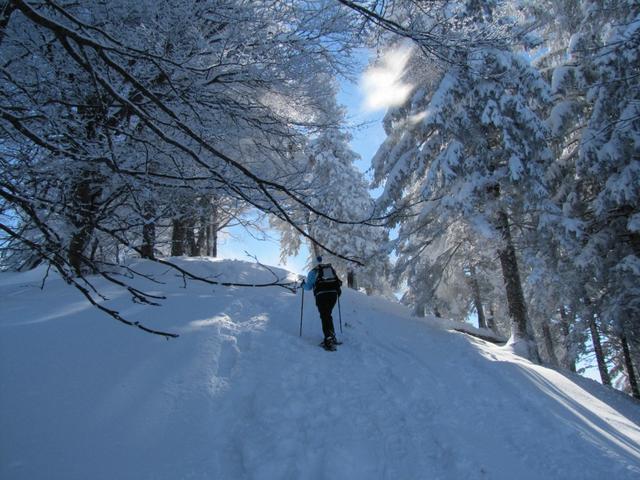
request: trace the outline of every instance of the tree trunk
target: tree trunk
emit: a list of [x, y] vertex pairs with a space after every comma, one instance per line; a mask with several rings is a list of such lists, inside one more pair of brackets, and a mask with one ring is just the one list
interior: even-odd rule
[[156, 238], [156, 231], [154, 218], [155, 216], [155, 212], [153, 206], [150, 202], [145, 202], [143, 218], [145, 222], [142, 229], [142, 244], [140, 250], [141, 258], [154, 259], [154, 253]]
[[217, 251], [218, 229], [217, 224], [213, 224], [209, 226], [209, 231], [210, 231], [208, 239], [208, 255], [215, 258], [217, 257]]
[[[97, 238], [95, 238], [91, 247], [90, 256], [90, 260], [92, 264], [95, 262], [98, 251], [100, 246]], [[94, 272], [97, 273], [97, 272], [98, 271]]]
[[188, 256], [193, 257], [198, 256], [199, 254], [197, 247], [196, 239], [194, 229], [195, 231], [195, 223], [193, 220], [189, 220], [186, 224], [185, 237], [186, 244], [188, 251]]
[[623, 334], [620, 338], [622, 344], [625, 364], [626, 369], [633, 397], [640, 400], [640, 391], [638, 387], [638, 384], [629, 347], [626, 336]]
[[154, 259], [154, 252], [155, 240], [156, 234], [155, 223], [151, 221], [145, 221], [145, 223], [143, 226], [142, 236], [143, 240], [140, 251], [142, 258], [150, 259]]
[[478, 318], [478, 328], [487, 328], [487, 323], [481, 299], [479, 282], [478, 282], [476, 274], [475, 266], [471, 265], [470, 270], [471, 277], [470, 278], [473, 295], [474, 306], [476, 310]]
[[84, 251], [90, 239], [90, 235], [91, 227], [82, 227], [79, 231], [73, 234], [69, 244], [68, 253], [68, 261], [77, 276], [82, 276], [82, 266], [84, 263]]
[[206, 232], [206, 255], [212, 257], [217, 257], [217, 242], [219, 225], [218, 224], [218, 213], [217, 206], [213, 204], [212, 208], [207, 225]]
[[536, 347], [528, 328], [527, 310], [520, 277], [516, 253], [512, 239], [508, 217], [505, 211], [499, 211], [497, 221], [497, 227], [501, 234], [504, 244], [498, 252], [504, 281], [506, 290], [509, 314], [512, 326], [512, 336], [516, 343], [520, 340], [527, 344], [528, 354], [529, 358], [535, 361], [539, 359]]
[[555, 367], [559, 367], [559, 363], [555, 351], [554, 344], [549, 323], [545, 321], [542, 327], [543, 333], [543, 337], [545, 344], [545, 348], [546, 348], [550, 363]]
[[181, 219], [173, 219], [172, 224], [171, 256], [180, 256], [184, 255], [185, 251], [185, 233], [184, 221]]
[[611, 386], [611, 381], [601, 343], [600, 335], [597, 326], [594, 313], [590, 311], [588, 322], [598, 366], [602, 383], [605, 385]]
[[202, 217], [200, 222], [200, 226], [198, 230], [198, 234], [197, 238], [195, 242], [195, 252], [198, 252], [191, 256], [199, 256], [205, 254], [205, 246], [206, 232], [207, 226], [206, 217]]
[[495, 318], [495, 314], [492, 303], [489, 306], [489, 314], [486, 320], [488, 328], [494, 332], [495, 333], [497, 333], [496, 329]]
[[357, 285], [356, 274], [352, 270], [348, 270], [347, 275], [347, 284], [348, 288], [350, 288], [356, 290], [358, 289]]
[[200, 209], [198, 233], [196, 243], [197, 255], [208, 255], [208, 248], [207, 241], [209, 234], [209, 229], [212, 205], [210, 196], [203, 196], [200, 200]]
[[[95, 218], [98, 207], [95, 202], [101, 197], [103, 179], [97, 172], [86, 168], [79, 171], [77, 177], [78, 181], [73, 186], [71, 192], [72, 209], [70, 219], [76, 230], [72, 237], [69, 245], [68, 256], [69, 262], [77, 275], [81, 275], [82, 265], [87, 261], [84, 254], [95, 229]], [[101, 106], [97, 96], [90, 93], [86, 99], [86, 106], [78, 107], [78, 113], [84, 122], [84, 134], [89, 139], [94, 139], [97, 134], [97, 130], [100, 120], [105, 118], [106, 112]]]
[[93, 219], [96, 207], [95, 200], [100, 194], [100, 188], [92, 187], [91, 173], [85, 171], [80, 174], [82, 178], [75, 186], [72, 191], [72, 206], [73, 210], [70, 217], [70, 221], [76, 230], [71, 238], [68, 249], [68, 260], [70, 265], [78, 276], [82, 276], [82, 267], [85, 262], [84, 252], [88, 245], [94, 230]]
[[[565, 365], [571, 372], [576, 372], [576, 364], [573, 346], [571, 341], [570, 330], [570, 326], [572, 321], [564, 305], [560, 306], [561, 326], [561, 330], [563, 337], [563, 343], [566, 353], [567, 364]], [[575, 314], [572, 315], [575, 317]]]

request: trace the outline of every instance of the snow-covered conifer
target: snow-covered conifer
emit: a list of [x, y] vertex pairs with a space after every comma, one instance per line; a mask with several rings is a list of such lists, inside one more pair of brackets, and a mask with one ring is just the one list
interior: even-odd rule
[[[520, 223], [527, 212], [538, 212], [549, 208], [547, 191], [544, 180], [546, 167], [553, 157], [548, 147], [544, 112], [550, 98], [547, 85], [525, 56], [499, 46], [487, 45], [468, 51], [465, 58], [447, 66], [438, 77], [431, 74], [425, 79], [421, 72], [433, 70], [433, 63], [425, 63], [417, 53], [407, 75], [407, 82], [417, 85], [414, 92], [403, 105], [390, 111], [384, 119], [388, 137], [374, 158], [375, 180], [385, 186], [379, 205], [407, 209], [411, 213], [403, 216], [401, 234], [409, 241], [416, 231], [426, 238], [438, 235], [456, 222], [465, 225], [475, 235], [492, 239], [505, 283], [514, 341], [529, 342], [531, 333], [522, 286], [517, 243], [521, 233]], [[460, 241], [472, 244], [474, 240], [461, 237]]]
[[[324, 132], [310, 140], [299, 160], [302, 168], [306, 173], [304, 187], [309, 203], [319, 210], [327, 213], [329, 217], [346, 220], [346, 223], [339, 223], [316, 215], [312, 212], [303, 212], [311, 236], [319, 242], [311, 242], [309, 246], [313, 257], [322, 255], [325, 261], [331, 262], [344, 280], [353, 288], [363, 288], [370, 293], [375, 292], [390, 293], [387, 283], [389, 264], [387, 248], [387, 231], [382, 227], [367, 223], [373, 218], [375, 206], [369, 192], [369, 186], [363, 175], [353, 163], [360, 157], [349, 146], [350, 135], [344, 132], [332, 129]], [[298, 236], [285, 234], [282, 239], [283, 251], [293, 253], [300, 247]], [[360, 264], [342, 259], [325, 252], [318, 244], [322, 244], [347, 257], [357, 260]]]

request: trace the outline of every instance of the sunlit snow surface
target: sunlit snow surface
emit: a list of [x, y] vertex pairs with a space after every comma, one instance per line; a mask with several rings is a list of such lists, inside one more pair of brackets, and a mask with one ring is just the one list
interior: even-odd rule
[[[301, 297], [281, 288], [229, 288], [186, 282], [165, 267], [142, 261], [134, 267], [161, 282], [137, 285], [168, 296], [162, 308], [132, 304], [126, 294], [96, 279], [110, 299], [107, 304], [120, 310], [128, 319], [182, 334], [171, 342], [122, 325], [87, 305], [79, 293], [51, 274], [43, 291], [39, 290], [44, 270], [18, 274], [0, 273], [0, 478], [5, 479], [426, 479], [640, 479], [640, 406], [621, 394], [571, 374], [533, 365], [501, 348], [446, 329], [446, 323], [412, 319], [400, 305], [347, 290], [341, 299], [344, 344], [335, 353], [319, 349], [320, 323], [310, 293], [306, 294], [302, 339], [298, 336]], [[178, 260], [182, 266], [223, 281], [254, 282], [271, 281], [272, 275], [256, 265], [238, 261]]]

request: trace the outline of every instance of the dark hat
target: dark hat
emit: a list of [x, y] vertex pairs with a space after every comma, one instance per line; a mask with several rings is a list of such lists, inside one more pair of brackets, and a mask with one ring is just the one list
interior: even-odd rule
[[322, 255], [321, 257], [320, 255], [316, 257], [317, 264], [318, 263], [322, 263], [323, 260]]

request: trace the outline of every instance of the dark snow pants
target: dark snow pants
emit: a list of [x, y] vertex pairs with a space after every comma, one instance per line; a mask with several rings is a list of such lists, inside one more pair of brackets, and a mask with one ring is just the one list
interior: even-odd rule
[[325, 338], [335, 336], [335, 334], [332, 316], [332, 311], [337, 301], [338, 295], [334, 292], [328, 292], [326, 293], [322, 293], [315, 296], [316, 305], [318, 309], [322, 322], [323, 333]]

